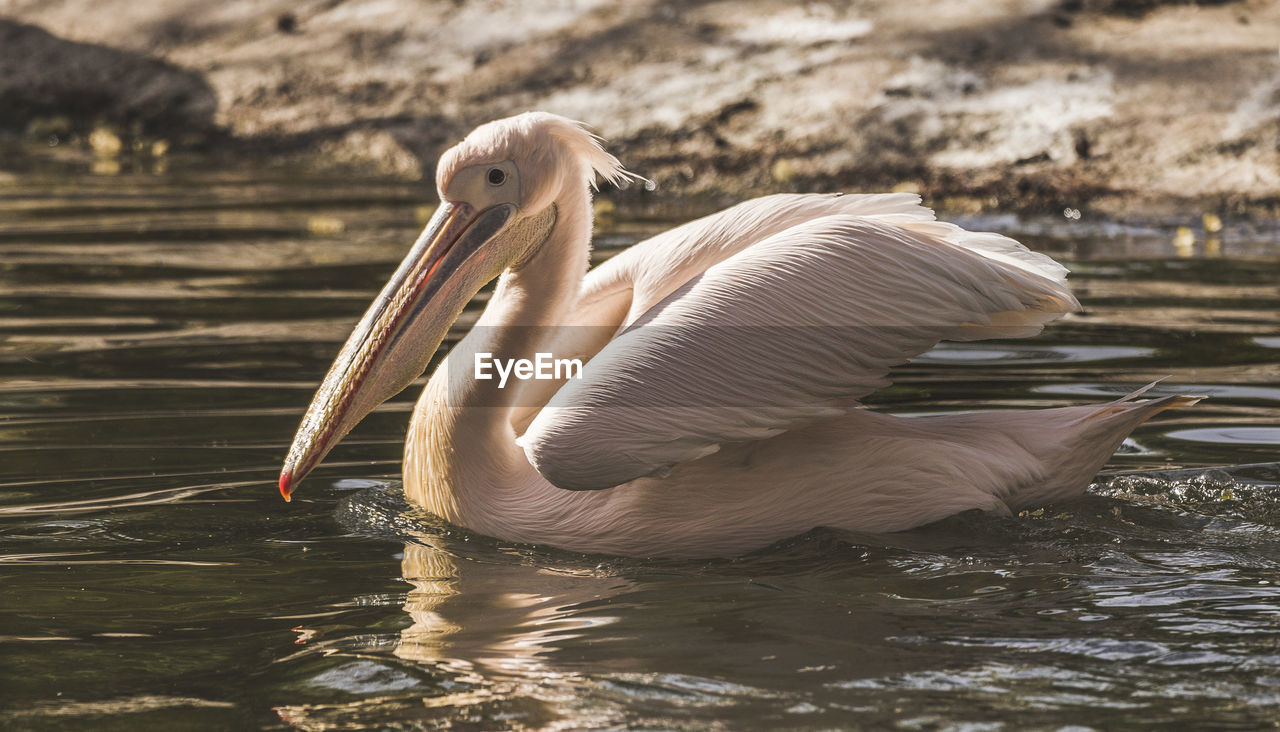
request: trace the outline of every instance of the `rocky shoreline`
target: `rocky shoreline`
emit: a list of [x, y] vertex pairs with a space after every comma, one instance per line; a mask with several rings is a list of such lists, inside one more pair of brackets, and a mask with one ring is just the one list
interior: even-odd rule
[[644, 1], [622, 5], [595, 0], [466, 1], [354, 0], [231, 2], [193, 6], [175, 1], [93, 5], [65, 0], [0, 1], [0, 131], [13, 169], [18, 153], [88, 160], [109, 174], [112, 160], [132, 166], [186, 151], [236, 160], [244, 158], [411, 179], [430, 175], [439, 152], [480, 122], [533, 108], [557, 112], [592, 124], [627, 165], [657, 182], [659, 191], [610, 194], [618, 201], [712, 201], [782, 190], [908, 190], [950, 210], [1051, 212], [1072, 209], [1112, 216], [1208, 213], [1280, 218], [1280, 4], [1258, 0], [1190, 2], [1099, 0], [813, 3], [802, 5], [774, 0], [707, 2]]

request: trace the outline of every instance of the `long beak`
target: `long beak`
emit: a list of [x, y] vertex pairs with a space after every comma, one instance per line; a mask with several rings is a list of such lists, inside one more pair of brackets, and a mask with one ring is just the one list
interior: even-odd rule
[[467, 204], [442, 203], [400, 266], [349, 337], [312, 400], [293, 441], [279, 479], [280, 492], [287, 502], [297, 485], [354, 426], [378, 405], [396, 394], [422, 374], [448, 330], [482, 282], [469, 287], [476, 278], [466, 275], [485, 268], [482, 245], [496, 236], [512, 219], [517, 208], [510, 204], [497, 205], [477, 213]]

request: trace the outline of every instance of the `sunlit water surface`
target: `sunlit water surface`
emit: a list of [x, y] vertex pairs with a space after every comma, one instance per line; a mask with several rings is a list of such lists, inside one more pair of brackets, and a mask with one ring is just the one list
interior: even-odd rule
[[[987, 219], [975, 223], [1013, 232], [1073, 265], [1072, 283], [1088, 310], [1030, 341], [945, 345], [903, 368], [874, 406], [900, 413], [1097, 403], [1167, 375], [1153, 393], [1203, 393], [1212, 399], [1141, 427], [1108, 468], [1113, 471], [1187, 470], [1150, 477], [1101, 479], [1085, 498], [1013, 518], [967, 515], [904, 534], [876, 538], [819, 530], [740, 559], [696, 562], [622, 560], [504, 544], [410, 513], [396, 493], [401, 442], [416, 387], [368, 418], [286, 505], [272, 482], [301, 413], [341, 341], [410, 242], [431, 196], [428, 186], [249, 174], [60, 179], [21, 175], [0, 183], [0, 723], [13, 728], [430, 728], [934, 728], [1117, 727], [1134, 723], [1250, 728], [1280, 719], [1280, 327], [1280, 250], [1274, 230], [1238, 225], [1192, 244], [1157, 226]], [[632, 242], [658, 223], [616, 222], [603, 234], [602, 255]]]

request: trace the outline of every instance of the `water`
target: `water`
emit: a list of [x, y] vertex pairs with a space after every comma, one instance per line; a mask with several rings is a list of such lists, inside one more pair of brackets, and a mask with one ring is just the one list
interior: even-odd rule
[[[876, 407], [906, 413], [1099, 402], [1168, 374], [1155, 393], [1201, 393], [1213, 398], [1140, 428], [1108, 469], [1177, 472], [1101, 480], [1086, 498], [1010, 519], [971, 514], [888, 538], [816, 531], [741, 559], [691, 562], [623, 560], [505, 544], [442, 525], [403, 506], [395, 480], [412, 390], [369, 417], [285, 505], [274, 489], [276, 471], [303, 410], [339, 344], [414, 236], [431, 192], [423, 185], [294, 177], [260, 172], [107, 178], [24, 175], [0, 182], [0, 658], [0, 726], [17, 729], [245, 728], [830, 728], [981, 729], [1174, 723], [1248, 729], [1280, 719], [1280, 563], [1280, 245], [1273, 229], [1236, 225], [1189, 248], [1166, 227], [997, 219], [998, 228], [1022, 227], [1032, 244], [1070, 262], [1087, 312], [1030, 341], [947, 345], [902, 368], [895, 386], [875, 397]], [[626, 221], [606, 233], [604, 254], [656, 225]]]

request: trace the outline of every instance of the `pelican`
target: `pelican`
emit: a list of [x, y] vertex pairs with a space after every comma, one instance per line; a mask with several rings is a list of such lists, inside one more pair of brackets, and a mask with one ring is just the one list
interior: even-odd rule
[[[588, 272], [594, 182], [636, 180], [582, 123], [536, 111], [482, 125], [441, 157], [435, 177], [441, 206], [345, 344], [314, 397], [283, 465], [278, 487], [286, 500], [309, 471], [369, 412], [419, 377], [472, 296], [496, 277], [496, 288], [478, 321], [431, 376], [412, 414], [402, 466], [407, 500], [454, 524], [501, 540], [628, 556], [708, 557], [737, 555], [819, 527], [878, 533], [906, 530], [973, 508], [1005, 514], [1078, 495], [1132, 429], [1161, 410], [1195, 401], [1182, 395], [1137, 401], [1138, 391], [1112, 404], [906, 418], [868, 410], [858, 401], [886, 384], [889, 370], [945, 340], [1028, 337], [1079, 305], [1065, 284], [1066, 268], [1008, 238], [939, 222], [915, 195], [773, 195], [750, 200], [645, 240]], [[543, 369], [552, 359], [582, 368]], [[493, 378], [504, 363], [508, 379]]]

